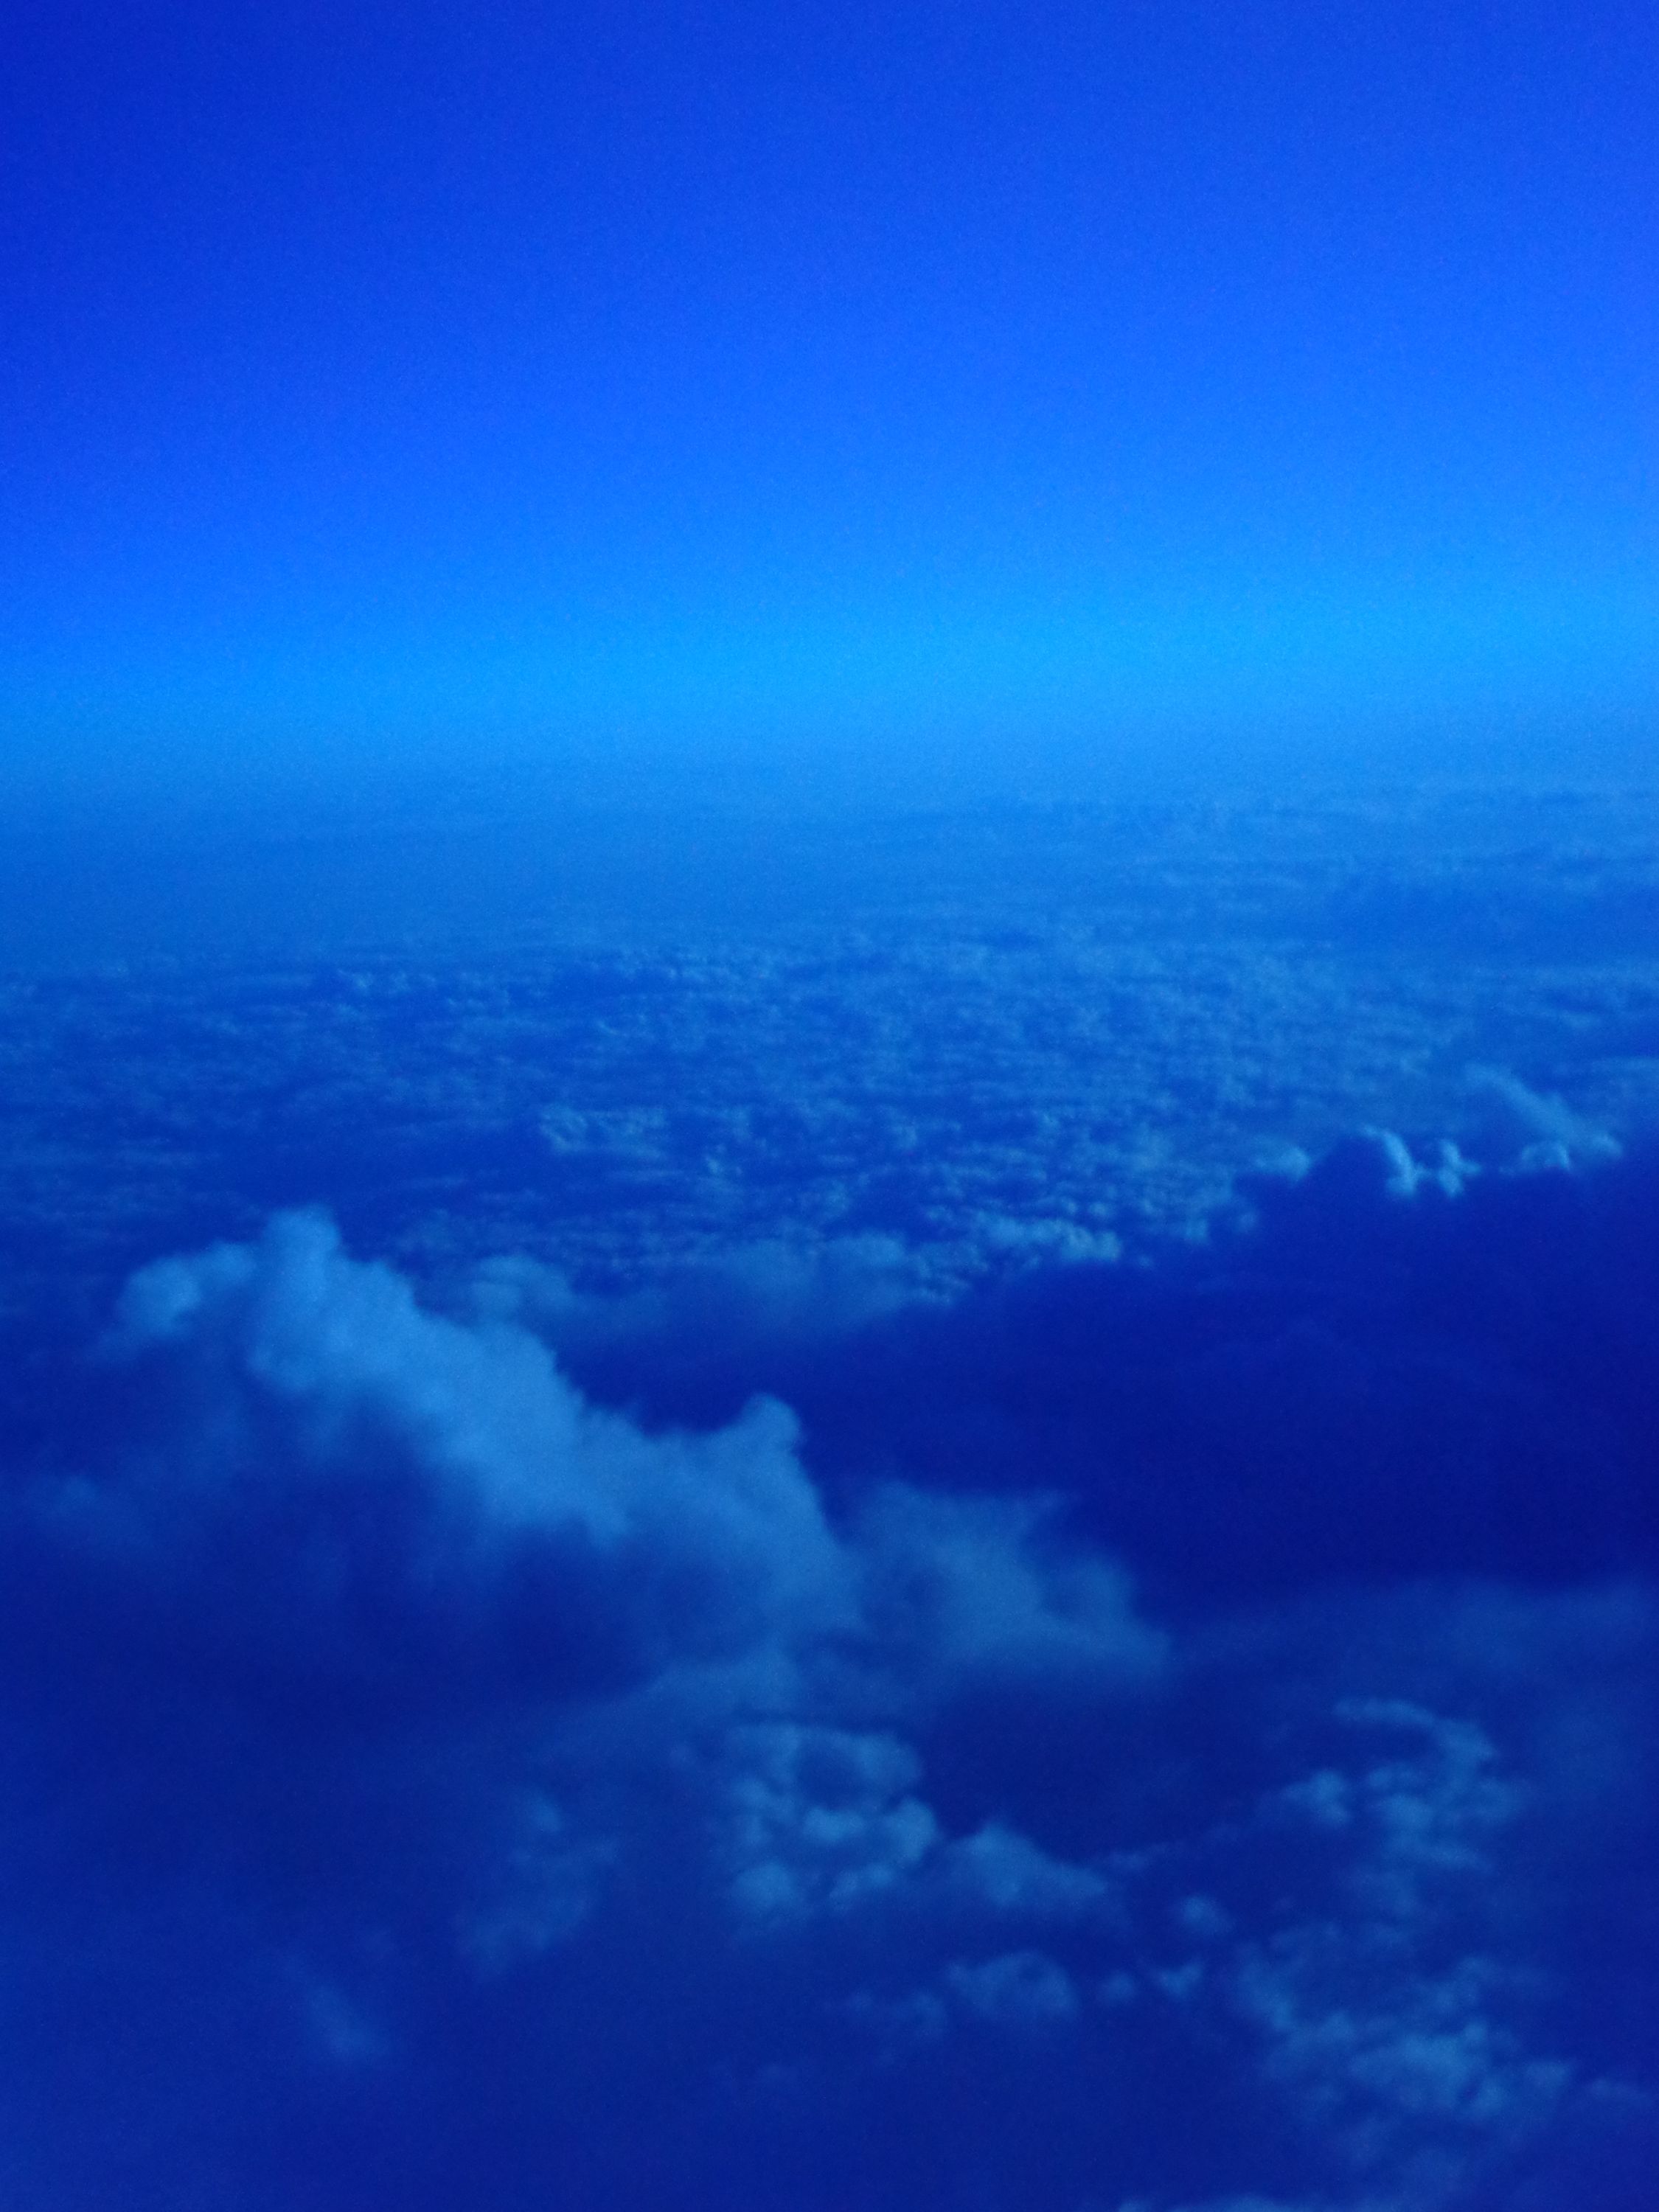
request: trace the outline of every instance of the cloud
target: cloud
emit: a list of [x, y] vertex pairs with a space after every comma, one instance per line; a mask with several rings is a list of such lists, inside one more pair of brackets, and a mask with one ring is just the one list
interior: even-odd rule
[[[1636, 2207], [1656, 2129], [1650, 2016], [1659, 1602], [1632, 1518], [1648, 1401], [1626, 1364], [1650, 1328], [1652, 1163], [1457, 1176], [1371, 1137], [1254, 1194], [1254, 1212], [1156, 1267], [1056, 1267], [947, 1301], [878, 1248], [815, 1274], [766, 1257], [731, 1279], [790, 1288], [777, 1309], [736, 1292], [678, 1334], [686, 1285], [603, 1315], [520, 1266], [443, 1313], [311, 1213], [143, 1270], [5, 1493], [0, 1680], [8, 2185], [19, 2204], [343, 2208], [372, 2202], [684, 2208], [1284, 2207], [1304, 2212], [1561, 2212], [1582, 2201]], [[634, 1364], [635, 1409], [594, 1402], [549, 1348], [567, 1332], [580, 1358]], [[732, 1400], [714, 1419], [672, 1417], [687, 1397]]]
[[1205, 1603], [1331, 1580], [1454, 1572], [1553, 1582], [1659, 1565], [1649, 1474], [1659, 1445], [1659, 1156], [1640, 1146], [1584, 1173], [1536, 1157], [1477, 1170], [1450, 1146], [1412, 1147], [1393, 1132], [1368, 1132], [1291, 1170], [1246, 1182], [1241, 1211], [1217, 1217], [1207, 1237], [1144, 1262], [1049, 1266], [981, 1283], [951, 1301], [917, 1295], [848, 1322], [827, 1314], [816, 1342], [797, 1328], [702, 1343], [690, 1334], [660, 1363], [648, 1330], [629, 1360], [589, 1325], [544, 1322], [577, 1377], [602, 1396], [629, 1393], [651, 1419], [720, 1418], [758, 1389], [785, 1398], [802, 1420], [807, 1462], [830, 1486], [884, 1467], [919, 1486], [1062, 1495], [1073, 1520], [1159, 1592]]
[[[634, 1288], [687, 1258], [720, 1270], [739, 1246], [805, 1255], [873, 1237], [903, 1245], [905, 1270], [945, 1289], [1052, 1259], [1099, 1259], [1200, 1226], [1245, 1162], [1292, 1143], [1316, 1155], [1361, 1121], [1455, 1139], [1475, 1159], [1652, 1122], [1659, 1046], [1651, 1012], [1652, 889], [1645, 793], [1402, 791], [1386, 802], [1285, 793], [1250, 803], [1004, 809], [842, 825], [562, 818], [556, 866], [501, 824], [524, 872], [480, 869], [455, 906], [453, 869], [408, 878], [410, 854], [442, 849], [454, 823], [407, 811], [370, 899], [357, 879], [331, 921], [304, 884], [257, 928], [221, 852], [180, 853], [167, 875], [168, 957], [146, 957], [143, 934], [118, 939], [100, 965], [74, 917], [143, 887], [144, 868], [66, 869], [53, 890], [59, 923], [0, 976], [6, 1018], [0, 1147], [15, 1169], [0, 1196], [0, 1312], [78, 1342], [130, 1267], [160, 1250], [257, 1233], [267, 1212], [325, 1197], [360, 1248], [394, 1255], [428, 1289], [498, 1254], [525, 1251], [591, 1288]], [[330, 839], [361, 868], [365, 841], [317, 824], [285, 849], [314, 861]], [[1469, 1067], [1514, 1068], [1534, 1103], [1468, 1086]], [[241, 874], [270, 883], [270, 823]]]

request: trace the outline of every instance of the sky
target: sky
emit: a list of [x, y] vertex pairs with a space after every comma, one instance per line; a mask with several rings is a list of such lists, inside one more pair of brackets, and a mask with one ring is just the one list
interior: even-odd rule
[[139, 773], [165, 786], [494, 757], [680, 787], [732, 770], [785, 789], [835, 760], [853, 779], [926, 758], [966, 793], [1046, 762], [1073, 788], [1131, 755], [1166, 763], [1294, 737], [1315, 754], [1461, 738], [1567, 747], [1649, 727], [1659, 665], [1655, 559], [1659, 55], [1638, 5], [1358, 4], [251, 4], [18, 0], [1, 32], [0, 709], [15, 787]]

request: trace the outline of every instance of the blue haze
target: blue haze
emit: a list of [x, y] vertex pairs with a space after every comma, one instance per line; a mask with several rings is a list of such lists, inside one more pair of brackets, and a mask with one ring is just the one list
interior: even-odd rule
[[139, 773], [167, 787], [352, 760], [555, 760], [611, 780], [703, 778], [732, 758], [775, 787], [811, 782], [826, 752], [855, 783], [919, 760], [933, 789], [1094, 788], [1103, 765], [1293, 734], [1352, 755], [1413, 738], [1499, 745], [1519, 726], [1571, 746], [1641, 728], [1654, 705], [1652, 379], [1656, 58], [1643, 9], [1315, 5], [759, 7], [384, 7], [23, 3], [9, 13], [0, 79], [10, 213], [0, 245], [6, 347], [0, 700], [9, 753], [30, 779]]

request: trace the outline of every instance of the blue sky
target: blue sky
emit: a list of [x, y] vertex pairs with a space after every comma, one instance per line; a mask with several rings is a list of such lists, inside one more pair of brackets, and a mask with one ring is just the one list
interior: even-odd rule
[[33, 773], [141, 758], [167, 769], [477, 752], [694, 763], [732, 748], [785, 777], [837, 747], [1006, 759], [1056, 742], [1084, 765], [1146, 744], [1165, 755], [1291, 728], [1334, 747], [1431, 729], [1640, 726], [1659, 687], [1653, 552], [1659, 52], [1638, 6], [1020, 5], [378, 6], [24, 3], [3, 33], [0, 701], [13, 767]]

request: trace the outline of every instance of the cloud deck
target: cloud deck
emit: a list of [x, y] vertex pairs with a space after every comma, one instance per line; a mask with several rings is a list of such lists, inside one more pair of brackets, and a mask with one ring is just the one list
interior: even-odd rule
[[[661, 1241], [647, 1277], [624, 1285], [493, 1248], [499, 1215], [454, 1234], [424, 1274], [301, 1210], [147, 1261], [79, 1340], [14, 1328], [0, 1634], [5, 2188], [20, 2207], [618, 2206], [805, 2212], [1547, 2212], [1644, 2206], [1659, 2145], [1654, 2021], [1659, 1561], [1652, 1476], [1658, 1437], [1659, 1158], [1512, 1079], [1490, 1079], [1463, 1146], [1370, 1131], [1246, 1181], [1196, 1241], [1044, 1249], [943, 1269], [889, 1223], [813, 1241], [786, 1212], [765, 1237]], [[656, 1003], [720, 1016], [706, 968]], [[102, 1224], [106, 1268], [132, 1222]]]

